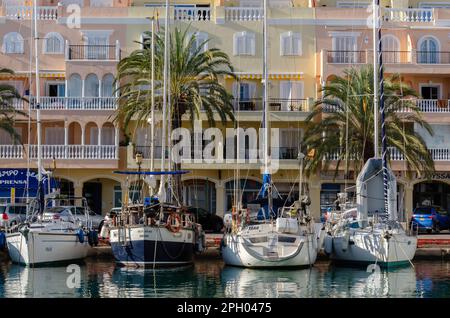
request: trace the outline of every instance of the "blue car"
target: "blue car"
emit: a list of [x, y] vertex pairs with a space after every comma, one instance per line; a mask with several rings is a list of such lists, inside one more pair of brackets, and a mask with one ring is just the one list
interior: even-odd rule
[[417, 226], [419, 231], [425, 231], [429, 233], [433, 232], [438, 233], [442, 230], [450, 229], [450, 217], [447, 212], [438, 206], [421, 206], [414, 209], [413, 215], [411, 221], [413, 226], [416, 227]]

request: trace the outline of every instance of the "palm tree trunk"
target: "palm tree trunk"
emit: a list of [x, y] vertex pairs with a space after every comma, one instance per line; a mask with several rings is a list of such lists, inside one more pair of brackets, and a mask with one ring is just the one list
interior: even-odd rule
[[[182, 188], [181, 175], [177, 174], [173, 176], [174, 180], [173, 184], [172, 185], [173, 189], [173, 193], [174, 195], [179, 201], [181, 203], [183, 202], [182, 197]], [[172, 131], [173, 131], [178, 128], [180, 128], [182, 124], [181, 119], [180, 104], [176, 102], [174, 112], [174, 117], [172, 121]], [[179, 162], [175, 162], [174, 167], [176, 171], [180, 171], [181, 169], [181, 163]], [[172, 146], [172, 140], [171, 143], [171, 148]]]

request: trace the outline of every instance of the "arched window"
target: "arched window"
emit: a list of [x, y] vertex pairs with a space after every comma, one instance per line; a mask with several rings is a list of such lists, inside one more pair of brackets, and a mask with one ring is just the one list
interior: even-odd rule
[[382, 37], [382, 39], [383, 59], [385, 63], [400, 63], [400, 43], [396, 36], [390, 35], [386, 35]]
[[82, 83], [81, 76], [78, 74], [72, 74], [69, 79], [68, 82], [68, 96], [71, 97], [81, 97], [82, 95]]
[[88, 97], [98, 97], [99, 95], [99, 83], [97, 75], [92, 73], [88, 75], [85, 80], [85, 96]]
[[5, 35], [3, 39], [3, 43], [2, 50], [4, 53], [15, 54], [19, 54], [24, 53], [24, 42], [23, 38], [20, 33], [14, 32], [10, 32]]
[[102, 97], [113, 97], [114, 88], [113, 86], [114, 78], [112, 74], [106, 74], [102, 79], [102, 90], [101, 88]]
[[64, 39], [59, 33], [55, 32], [50, 32], [45, 36], [43, 49], [45, 54], [60, 54], [64, 53]]
[[436, 64], [440, 63], [439, 54], [439, 43], [437, 39], [433, 37], [430, 36], [426, 36], [419, 41], [418, 46], [418, 62], [424, 64]]

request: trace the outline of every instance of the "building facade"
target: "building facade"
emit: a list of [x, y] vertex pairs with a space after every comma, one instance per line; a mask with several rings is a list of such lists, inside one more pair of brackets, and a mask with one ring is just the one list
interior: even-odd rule
[[[139, 151], [144, 157], [141, 169], [149, 169], [149, 126], [132, 124], [130, 137], [124, 136], [122, 128], [113, 118], [118, 105], [114, 79], [118, 61], [140, 47], [145, 32], [150, 30], [150, 17], [157, 15], [160, 26], [164, 24], [164, 1], [79, 0], [39, 1], [38, 12], [41, 108], [44, 164], [61, 182], [64, 192], [87, 196], [95, 212], [103, 213], [120, 204], [131, 181], [113, 173], [116, 169], [138, 169], [134, 156]], [[305, 121], [320, 94], [319, 90], [332, 76], [341, 74], [345, 68], [372, 64], [372, 40], [371, 1], [309, 0], [268, 0], [268, 57], [270, 122], [280, 133], [279, 168], [273, 177], [278, 193], [295, 197], [298, 193], [299, 167], [298, 153], [306, 126]], [[400, 211], [405, 215], [411, 214], [413, 207], [427, 200], [450, 210], [450, 85], [450, 49], [449, 45], [450, 1], [395, 0], [382, 2], [383, 41], [386, 74], [397, 73], [420, 94], [416, 102], [436, 133], [432, 136], [414, 127], [424, 138], [435, 160], [436, 173], [432, 181], [406, 174], [403, 157], [393, 152], [391, 165], [398, 177]], [[171, 25], [195, 34], [199, 40], [208, 40], [207, 46], [219, 48], [229, 55], [240, 83], [231, 78], [219, 79], [234, 96], [235, 115], [241, 129], [260, 128], [262, 119], [262, 90], [263, 50], [262, 27], [263, 11], [260, 0], [223, 1], [225, 0], [172, 1], [169, 14]], [[2, 44], [0, 67], [7, 67], [15, 71], [15, 76], [1, 75], [0, 82], [12, 84], [31, 102], [18, 102], [15, 106], [29, 113], [31, 119], [18, 116], [15, 125], [22, 138], [18, 143], [0, 131], [0, 168], [36, 167], [35, 94], [31, 2], [14, 0], [3, 0], [0, 17], [0, 37]], [[184, 162], [181, 167], [192, 172], [183, 177], [185, 203], [201, 207], [221, 215], [232, 209], [235, 184], [240, 184], [242, 201], [246, 203], [256, 198], [261, 185], [261, 163], [250, 160], [252, 154], [245, 152], [241, 157], [219, 163]], [[304, 185], [312, 199], [312, 210], [316, 217], [335, 200], [337, 193], [352, 185], [352, 180], [344, 180], [343, 172], [334, 177], [334, 172], [322, 172], [304, 179]], [[233, 128], [233, 123], [217, 126], [226, 137], [226, 128]], [[156, 151], [155, 167], [160, 167], [161, 152]], [[201, 114], [203, 127], [208, 128], [205, 114]], [[185, 117], [184, 126], [190, 128], [189, 119]]]

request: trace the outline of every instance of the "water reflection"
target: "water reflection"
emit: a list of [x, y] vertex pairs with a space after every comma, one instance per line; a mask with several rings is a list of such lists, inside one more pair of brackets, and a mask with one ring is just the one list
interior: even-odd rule
[[335, 267], [326, 262], [318, 262], [312, 269], [292, 270], [258, 270], [223, 266], [222, 260], [198, 260], [194, 266], [174, 269], [147, 270], [117, 267], [113, 262], [102, 260], [88, 260], [79, 267], [80, 285], [71, 289], [67, 282], [72, 272], [67, 272], [67, 267], [28, 268], [7, 263], [0, 263], [0, 297], [153, 297], [165, 298], [172, 297], [188, 298], [205, 297], [228, 297], [232, 298], [247, 297], [276, 298], [296, 297], [301, 298], [320, 297], [324, 298], [375, 297], [450, 297], [450, 262], [428, 261], [415, 262], [415, 268], [407, 267], [372, 273], [356, 268]]
[[260, 297], [267, 298], [306, 297], [314, 297], [314, 284], [317, 280], [320, 272], [315, 268], [299, 270], [248, 269], [244, 268], [226, 267], [222, 272], [222, 281], [225, 285], [225, 297]]

